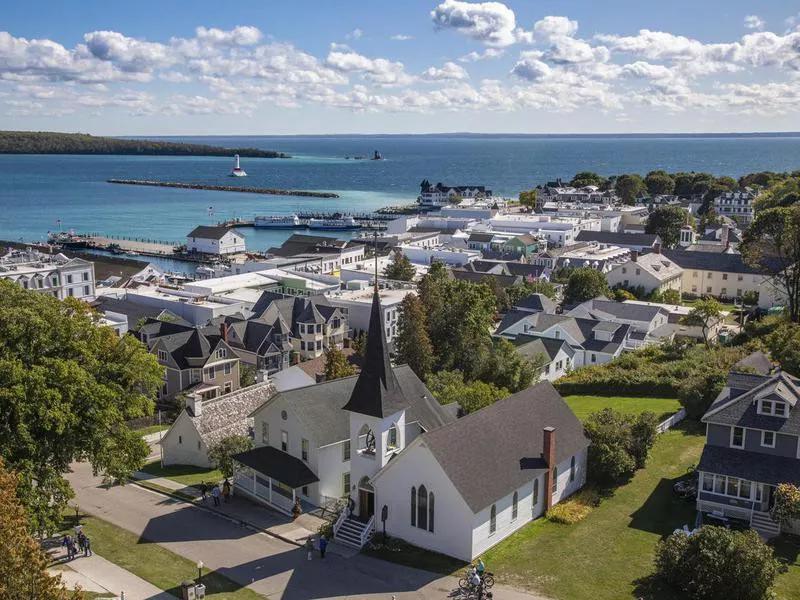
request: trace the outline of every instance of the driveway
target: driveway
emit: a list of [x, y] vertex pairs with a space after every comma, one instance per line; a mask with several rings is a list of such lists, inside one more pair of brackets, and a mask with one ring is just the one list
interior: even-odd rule
[[[234, 581], [274, 600], [306, 600], [314, 598], [377, 598], [388, 600], [394, 595], [398, 599], [444, 599], [457, 585], [456, 579], [359, 555], [347, 558], [329, 552], [323, 562], [317, 555], [309, 562], [304, 551], [296, 546], [238, 524], [187, 503], [132, 485], [107, 489], [100, 486], [100, 479], [92, 476], [89, 464], [73, 464], [74, 471], [68, 477], [76, 495], [75, 500], [83, 511], [99, 517], [140, 536], [140, 543], [156, 543], [192, 561], [202, 560], [207, 567], [217, 571]], [[495, 586], [494, 597], [500, 600], [547, 600], [543, 597]]]

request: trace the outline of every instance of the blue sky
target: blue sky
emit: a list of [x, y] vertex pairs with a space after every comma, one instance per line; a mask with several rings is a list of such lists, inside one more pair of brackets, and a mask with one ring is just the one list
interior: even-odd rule
[[674, 0], [669, 2], [610, 0], [464, 2], [459, 0], [240, 2], [181, 1], [73, 2], [35, 0], [5, 5], [0, 26], [0, 128], [81, 131], [104, 134], [252, 134], [480, 132], [654, 132], [787, 131], [800, 129], [800, 4], [784, 0], [766, 2]]

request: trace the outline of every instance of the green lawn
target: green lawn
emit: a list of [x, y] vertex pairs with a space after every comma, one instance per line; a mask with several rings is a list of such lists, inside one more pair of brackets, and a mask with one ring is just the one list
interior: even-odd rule
[[203, 481], [210, 483], [218, 482], [224, 479], [222, 475], [218, 470], [212, 469], [208, 469], [187, 465], [172, 465], [162, 467], [159, 461], [155, 461], [145, 465], [141, 470], [142, 471], [158, 477], [167, 478], [187, 486], [193, 486], [199, 484]]
[[679, 411], [681, 407], [677, 399], [663, 398], [652, 398], [582, 395], [564, 396], [567, 403], [579, 419], [583, 421], [593, 412], [606, 408], [611, 408], [625, 413], [638, 414], [648, 410], [655, 413], [662, 420]]
[[161, 425], [154, 425], [145, 427], [135, 430], [139, 435], [143, 436], [162, 431], [167, 431], [171, 425], [163, 424]]
[[774, 590], [776, 593], [778, 600], [787, 600], [800, 598], [800, 538], [793, 536], [783, 535], [771, 541], [776, 556], [787, 564], [788, 570], [786, 574], [779, 575]]
[[[196, 578], [197, 574], [196, 564], [156, 544], [145, 541], [135, 534], [95, 517], [82, 516], [81, 521], [88, 536], [92, 542], [92, 550], [99, 555], [145, 580], [177, 597], [181, 597], [180, 584], [183, 580]], [[204, 571], [202, 580], [206, 587], [206, 596], [217, 600], [256, 600], [264, 597], [213, 571]], [[66, 521], [69, 526], [73, 525], [73, 520], [70, 516]]]

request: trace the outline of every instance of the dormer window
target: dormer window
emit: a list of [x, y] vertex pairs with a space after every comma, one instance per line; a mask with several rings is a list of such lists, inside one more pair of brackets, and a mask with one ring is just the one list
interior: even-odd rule
[[788, 408], [785, 402], [769, 400], [760, 400], [758, 407], [758, 414], [764, 415], [786, 417], [788, 416]]
[[786, 416], [786, 404], [782, 402], [775, 402], [774, 405], [774, 412], [775, 416], [779, 416], [783, 417]]
[[219, 348], [216, 352], [216, 357], [219, 358], [225, 358], [226, 356], [226, 349], [222, 348]]

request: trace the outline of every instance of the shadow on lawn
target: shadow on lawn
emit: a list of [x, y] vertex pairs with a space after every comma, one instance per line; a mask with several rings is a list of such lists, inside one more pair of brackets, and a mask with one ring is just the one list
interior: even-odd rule
[[681, 592], [655, 575], [650, 575], [634, 581], [636, 585], [634, 589], [634, 597], [638, 599], [647, 600], [673, 600], [681, 597]]
[[629, 527], [663, 536], [668, 535], [685, 524], [693, 528], [696, 518], [696, 506], [694, 500], [685, 500], [678, 497], [673, 490], [674, 483], [686, 477], [662, 478], [649, 496], [641, 506], [631, 514], [631, 521]]

